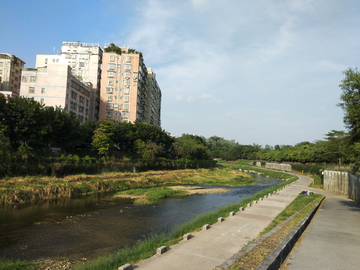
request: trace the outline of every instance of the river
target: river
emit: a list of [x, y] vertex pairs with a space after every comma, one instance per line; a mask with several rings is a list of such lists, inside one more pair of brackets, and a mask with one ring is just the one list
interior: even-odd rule
[[[154, 205], [134, 205], [130, 199], [114, 198], [111, 193], [102, 193], [70, 199], [42, 202], [30, 205], [0, 206], [0, 258], [28, 260], [36, 260], [46, 258], [63, 258], [76, 259], [83, 258], [92, 259], [118, 249], [136, 244], [140, 240], [154, 233], [167, 233], [176, 225], [181, 224], [196, 217], [196, 215], [214, 210], [219, 207], [233, 203], [250, 196], [272, 185], [279, 183], [281, 181], [254, 174], [257, 180], [256, 185], [233, 187], [229, 193], [196, 195], [166, 199]], [[218, 186], [210, 186], [204, 185], [204, 187], [220, 187]]]

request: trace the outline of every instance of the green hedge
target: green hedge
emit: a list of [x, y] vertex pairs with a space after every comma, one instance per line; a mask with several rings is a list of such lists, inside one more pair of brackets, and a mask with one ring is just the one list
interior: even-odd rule
[[304, 171], [304, 173], [308, 173], [316, 175], [321, 175], [321, 173], [325, 168], [324, 166], [318, 165], [309, 165], [295, 164], [291, 164], [292, 168], [292, 170], [298, 171], [300, 172]]

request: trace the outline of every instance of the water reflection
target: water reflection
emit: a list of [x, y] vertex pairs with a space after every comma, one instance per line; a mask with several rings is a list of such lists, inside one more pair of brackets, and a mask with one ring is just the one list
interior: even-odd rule
[[[189, 196], [164, 200], [155, 205], [147, 205], [141, 206], [133, 205], [131, 199], [113, 198], [111, 194], [97, 194], [71, 199], [65, 199], [31, 205], [3, 206], [0, 210], [0, 257], [19, 259], [35, 259], [47, 257], [62, 257], [77, 258], [82, 257], [93, 258], [125, 246], [134, 244], [140, 239], [153, 233], [169, 232], [175, 225], [180, 224], [192, 219], [199, 214], [215, 210], [216, 208], [236, 202], [280, 181], [260, 176], [254, 175], [258, 181], [257, 184], [240, 187], [234, 187], [230, 192], [221, 194], [210, 194]], [[205, 185], [205, 187], [219, 187]]]

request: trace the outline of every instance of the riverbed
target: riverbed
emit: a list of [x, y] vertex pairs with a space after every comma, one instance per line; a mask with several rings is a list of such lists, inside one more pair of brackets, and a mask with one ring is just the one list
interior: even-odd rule
[[[134, 205], [131, 199], [121, 198], [115, 198], [112, 193], [102, 193], [76, 198], [44, 202], [32, 205], [26, 205], [4, 206], [0, 207], [0, 258], [28, 260], [37, 260], [47, 258], [60, 258], [77, 259], [86, 258], [90, 260], [124, 247], [136, 244], [143, 238], [155, 233], [169, 233], [173, 227], [192, 219], [199, 214], [212, 211], [219, 207], [239, 201], [281, 181], [254, 174], [253, 176], [259, 181], [254, 185], [232, 187], [230, 192], [219, 194], [209, 194], [186, 196], [179, 198], [165, 199], [154, 205]], [[228, 188], [230, 187], [201, 185], [205, 188]]]

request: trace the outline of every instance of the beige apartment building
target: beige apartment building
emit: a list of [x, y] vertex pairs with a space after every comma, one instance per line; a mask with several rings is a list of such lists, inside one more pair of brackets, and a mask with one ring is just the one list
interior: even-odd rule
[[19, 96], [20, 87], [21, 83], [21, 73], [25, 63], [24, 61], [14, 55], [6, 53], [0, 53], [0, 90], [2, 94], [13, 96]]
[[36, 57], [36, 68], [49, 66], [49, 64], [68, 65], [71, 67], [73, 75], [81, 81], [86, 82], [90, 82], [92, 85], [91, 94], [90, 119], [95, 121], [99, 120], [100, 93], [101, 73], [101, 68], [103, 51], [98, 43], [93, 43], [71, 42], [63, 41], [61, 49], [61, 54], [55, 54], [51, 55], [39, 54]]
[[72, 73], [71, 67], [66, 64], [65, 65], [55, 64], [49, 64], [45, 67], [35, 68], [24, 68], [22, 72], [20, 94], [22, 97], [33, 98], [45, 106], [58, 107], [64, 109], [68, 112], [72, 111], [77, 115], [81, 123], [83, 123], [88, 119], [90, 119], [91, 97], [91, 91], [93, 88], [91, 83], [84, 83], [74, 76]]
[[114, 52], [106, 52], [106, 44], [103, 56], [102, 67], [100, 101], [100, 115], [99, 120], [110, 119], [121, 121], [128, 121], [133, 122], [138, 121], [145, 122], [146, 120], [145, 114], [147, 97], [147, 70], [143, 60], [142, 54], [134, 51], [125, 47], [119, 47], [122, 51], [121, 55]]
[[[99, 120], [110, 119], [118, 121], [128, 121], [133, 122], [138, 121], [160, 126], [161, 92], [156, 81], [155, 75], [150, 68], [151, 76], [148, 78], [148, 70], [145, 65], [142, 54], [126, 47], [117, 47], [121, 49], [121, 54], [114, 52], [106, 52], [106, 48], [110, 45], [105, 45], [105, 50], [103, 54], [102, 67], [100, 101], [100, 113]], [[151, 79], [150, 83], [147, 81]], [[150, 96], [154, 93], [153, 97]]]

